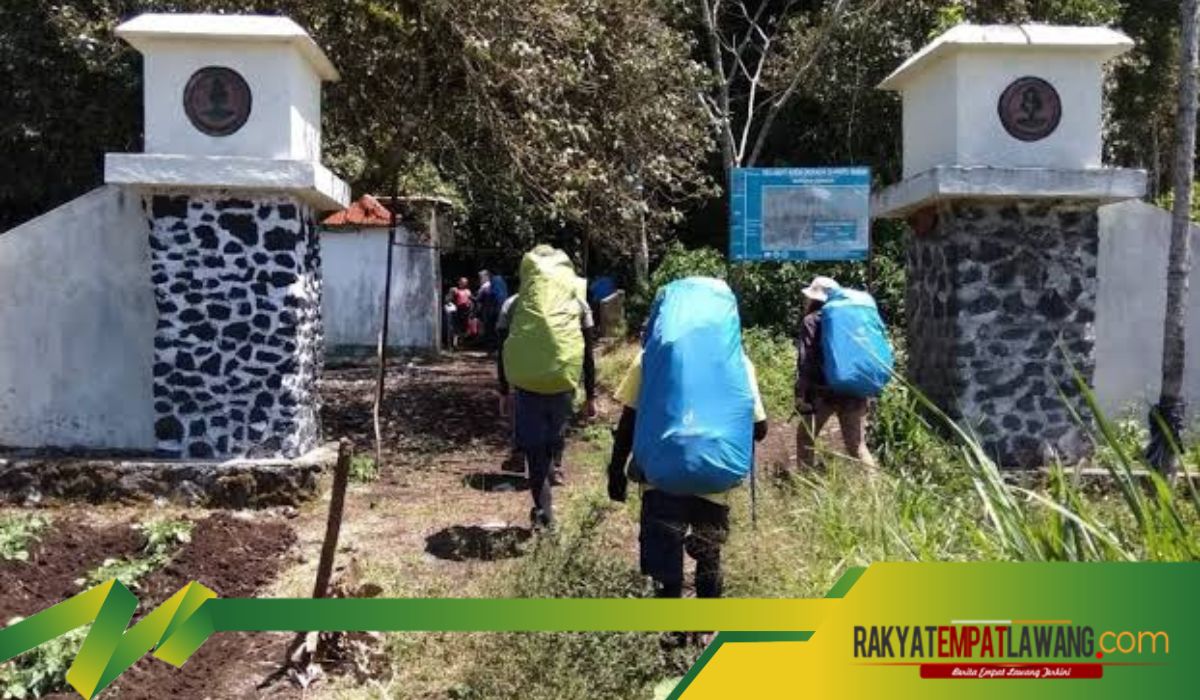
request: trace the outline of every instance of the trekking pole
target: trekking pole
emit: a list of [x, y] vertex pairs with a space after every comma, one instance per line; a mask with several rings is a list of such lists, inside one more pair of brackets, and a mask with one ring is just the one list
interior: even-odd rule
[[757, 499], [756, 476], [757, 469], [756, 458], [756, 445], [752, 444], [752, 460], [750, 476], [751, 505], [752, 529], [757, 530]]

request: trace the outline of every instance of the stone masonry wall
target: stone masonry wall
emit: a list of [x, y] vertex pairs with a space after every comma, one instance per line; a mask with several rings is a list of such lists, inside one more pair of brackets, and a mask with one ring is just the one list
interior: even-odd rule
[[1094, 368], [1094, 327], [1097, 284], [1098, 204], [1049, 200], [1017, 203], [962, 201], [941, 204], [933, 231], [914, 239], [908, 251], [909, 344], [912, 380], [946, 412], [975, 430], [989, 453], [1002, 465], [1025, 467], [1049, 464], [1055, 455], [1071, 462], [1087, 455], [1091, 444], [1071, 409], [1086, 421], [1089, 415], [1075, 380], [1075, 371], [1090, 384]]
[[164, 455], [208, 459], [239, 457], [294, 457], [314, 447], [320, 432], [315, 385], [323, 354], [320, 309], [321, 284], [319, 244], [310, 209], [292, 197], [267, 195], [251, 198], [219, 193], [157, 194], [144, 200], [150, 224], [151, 272], [159, 318], [155, 339], [154, 387], [157, 447]]

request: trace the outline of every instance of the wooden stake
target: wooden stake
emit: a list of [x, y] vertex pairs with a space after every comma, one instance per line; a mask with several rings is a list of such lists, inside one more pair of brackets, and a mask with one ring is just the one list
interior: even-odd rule
[[377, 350], [378, 360], [378, 369], [375, 401], [373, 411], [373, 422], [375, 441], [375, 466], [377, 470], [382, 469], [382, 437], [381, 414], [385, 391], [387, 356], [387, 343], [389, 332], [391, 283], [393, 266], [393, 254], [397, 222], [396, 210], [398, 203], [398, 195], [394, 190], [390, 211], [390, 226], [388, 232], [386, 260], [386, 272], [383, 297], [382, 320]]
[[329, 585], [332, 575], [343, 515], [345, 496], [347, 488], [352, 454], [352, 450], [349, 441], [344, 438], [339, 442], [338, 456], [335, 469], [325, 537], [319, 561], [316, 580], [312, 598], [326, 598], [329, 593]]
[[[337, 462], [335, 467], [326, 532], [319, 561], [312, 598], [324, 598], [328, 597], [343, 516], [345, 496], [352, 457], [352, 451], [349, 441], [344, 438], [339, 441]], [[267, 677], [256, 687], [260, 690], [265, 689], [283, 677], [290, 675], [293, 680], [305, 686], [312, 681], [315, 666], [318, 674], [322, 638], [319, 632], [298, 632], [289, 644], [285, 652], [283, 665]]]

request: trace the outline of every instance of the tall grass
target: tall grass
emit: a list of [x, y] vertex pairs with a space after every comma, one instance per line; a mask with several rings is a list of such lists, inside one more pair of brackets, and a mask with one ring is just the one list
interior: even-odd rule
[[[728, 597], [816, 597], [824, 595], [848, 567], [883, 561], [1172, 561], [1200, 559], [1200, 501], [1189, 485], [1172, 485], [1141, 467], [1136, 436], [1100, 416], [1091, 422], [1097, 447], [1094, 465], [1103, 465], [1106, 480], [1086, 479], [1080, 470], [1056, 465], [1040, 476], [1024, 475], [1020, 481], [999, 469], [974, 436], [942, 415], [916, 391], [897, 380], [878, 402], [870, 438], [882, 469], [871, 472], [852, 462], [833, 459], [824, 470], [787, 480], [759, 484], [757, 525], [752, 525], [746, 488], [734, 496], [731, 534], [723, 552]], [[611, 633], [582, 634], [461, 634], [398, 654], [397, 663], [408, 667], [436, 662], [453, 671], [428, 678], [429, 688], [400, 683], [391, 691], [399, 697], [448, 697], [462, 700], [626, 698], [650, 699], [663, 679], [679, 677], [700, 652], [694, 647], [665, 651], [658, 635]], [[649, 595], [648, 583], [636, 572], [637, 493], [624, 508], [607, 504], [602, 475], [611, 441], [606, 430], [584, 432], [572, 460], [596, 476], [571, 482], [556, 537], [543, 540], [484, 593], [498, 597], [628, 597]], [[772, 421], [789, 414], [791, 357], [783, 340], [750, 330], [745, 347], [757, 366], [764, 400], [776, 409]], [[637, 347], [624, 347], [599, 357], [601, 383], [611, 391], [631, 362]], [[1194, 472], [1200, 460], [1200, 448], [1183, 454], [1184, 468]]]
[[[682, 674], [694, 661], [700, 650], [664, 650], [656, 633], [518, 633], [472, 635], [464, 650], [471, 660], [451, 696], [465, 700], [497, 700], [516, 697], [528, 700], [589, 700], [593, 698], [649, 698], [655, 685], [666, 676]], [[610, 541], [615, 532], [605, 522], [617, 513], [600, 490], [592, 490], [570, 500], [564, 513], [560, 514], [560, 528], [551, 536], [538, 540], [534, 548], [508, 576], [496, 582], [490, 594], [497, 597], [593, 597], [605, 598], [646, 597], [651, 589], [626, 555], [624, 543]]]

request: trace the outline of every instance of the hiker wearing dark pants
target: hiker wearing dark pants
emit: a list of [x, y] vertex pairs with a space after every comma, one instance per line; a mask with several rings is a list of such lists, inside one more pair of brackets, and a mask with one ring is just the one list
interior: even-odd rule
[[560, 460], [565, 443], [566, 427], [572, 411], [574, 396], [569, 392], [552, 395], [542, 395], [517, 389], [515, 393], [514, 410], [514, 430], [515, 444], [524, 454], [528, 472], [528, 480], [534, 504], [534, 519], [538, 525], [550, 525], [552, 521], [552, 489], [556, 459]]
[[[637, 407], [642, 378], [642, 358], [640, 354], [617, 390], [615, 398], [625, 406], [614, 434], [613, 450], [608, 469], [608, 492], [611, 500], [622, 502], [627, 498], [628, 481], [632, 479], [641, 485], [642, 499], [639, 542], [641, 572], [653, 579], [657, 597], [681, 597], [683, 588], [684, 568], [683, 556], [685, 552], [696, 561], [695, 588], [697, 597], [720, 597], [722, 593], [721, 549], [729, 533], [729, 492], [695, 495], [672, 494], [649, 485], [636, 461], [630, 461], [637, 422]], [[743, 358], [754, 399], [753, 420], [753, 439], [759, 442], [767, 436], [767, 416], [760, 397], [754, 367], [748, 358]]]
[[543, 244], [524, 256], [521, 267], [521, 293], [510, 296], [501, 308], [497, 324], [501, 345], [497, 367], [501, 396], [508, 397], [511, 382], [515, 389], [513, 408], [513, 451], [509, 464], [524, 460], [534, 502], [530, 517], [534, 528], [551, 528], [554, 522], [551, 487], [563, 483], [562, 460], [566, 431], [580, 377], [586, 394], [586, 413], [589, 418], [595, 416], [594, 320], [582, 293], [583, 287], [566, 254]]
[[[592, 418], [596, 415], [595, 402], [594, 321], [588, 306], [580, 303], [580, 326], [584, 341], [583, 382], [587, 403], [585, 408], [587, 417]], [[526, 459], [522, 454], [525, 448], [518, 434], [520, 427], [515, 414], [513, 420], [512, 452], [504, 465], [506, 471], [524, 471]], [[506, 299], [497, 320], [497, 331], [501, 348], [507, 339], [514, 309], [520, 295], [514, 294]], [[558, 439], [552, 450], [550, 478], [553, 485], [557, 486], [565, 484], [565, 473], [563, 467], [564, 440]], [[509, 386], [505, 373], [503, 355], [497, 353], [497, 370], [502, 399], [507, 399], [509, 392]], [[520, 401], [522, 390], [518, 389], [514, 392], [513, 413], [519, 413], [516, 403]], [[570, 416], [571, 400], [562, 419], [562, 429], [565, 434], [566, 423]], [[544, 399], [545, 395], [534, 394]]]
[[649, 490], [643, 494], [640, 536], [640, 564], [642, 572], [655, 580], [657, 597], [677, 598], [682, 596], [684, 566], [683, 555], [685, 551], [696, 561], [695, 582], [696, 596], [700, 598], [716, 598], [722, 595], [721, 548], [729, 534], [729, 507], [695, 496], [680, 496], [657, 490]]

